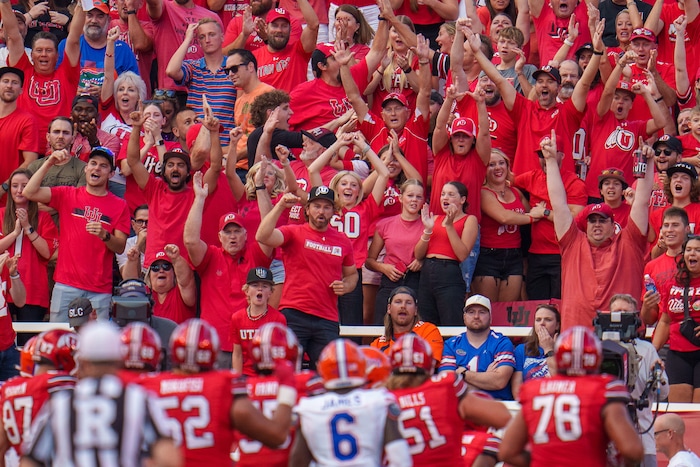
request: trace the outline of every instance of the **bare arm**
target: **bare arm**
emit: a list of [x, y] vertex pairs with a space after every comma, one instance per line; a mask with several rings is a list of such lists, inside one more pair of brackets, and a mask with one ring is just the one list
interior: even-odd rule
[[232, 355], [232, 367], [233, 371], [239, 374], [242, 374], [243, 361], [242, 352], [242, 348], [240, 344], [233, 344]]
[[[119, 34], [119, 27], [116, 26], [110, 29], [107, 34], [107, 42], [105, 51], [104, 66], [103, 80], [100, 92], [100, 100], [103, 102], [107, 102], [114, 94], [115, 70], [115, 61], [114, 57], [115, 43]], [[136, 15], [128, 15], [132, 17]]]
[[[133, 50], [140, 53], [148, 52], [153, 49], [153, 38], [146, 33], [143, 28], [137, 14], [128, 14], [127, 22], [129, 38], [131, 42]], [[137, 10], [136, 0], [126, 0], [127, 11], [132, 11]]]
[[519, 400], [519, 392], [523, 382], [522, 371], [514, 371], [510, 382], [511, 386], [511, 390], [514, 400]]
[[602, 415], [605, 432], [612, 441], [621, 455], [628, 461], [638, 463], [644, 458], [644, 451], [641, 439], [630, 419], [626, 405], [620, 402], [613, 402], [607, 404], [602, 411]]
[[304, 467], [308, 467], [313, 460], [313, 457], [300, 426], [298, 427], [293, 445], [292, 446], [289, 459], [289, 465]]
[[127, 154], [127, 163], [138, 186], [143, 190], [149, 181], [150, 175], [141, 160], [140, 147], [140, 132], [147, 118], [139, 111], [131, 113], [130, 117], [133, 123], [132, 130], [128, 139]]
[[630, 211], [630, 221], [634, 222], [639, 229], [642, 235], [646, 235], [648, 231], [648, 200], [650, 199], [654, 181], [654, 151], [651, 146], [645, 144], [643, 138], [640, 137], [639, 146], [646, 158], [647, 164], [647, 170], [645, 176], [638, 180], [635, 198]]
[[319, 26], [319, 20], [314, 10], [311, 6], [308, 0], [296, 0], [305, 22], [307, 24], [302, 33], [300, 38], [304, 51], [310, 53], [314, 51], [316, 47], [317, 38]]
[[480, 86], [472, 95], [477, 104], [478, 120], [478, 129], [475, 144], [475, 149], [485, 167], [489, 165], [492, 146], [491, 144], [490, 123], [485, 101], [485, 93]]
[[208, 194], [208, 187], [203, 184], [203, 176], [201, 172], [196, 172], [193, 178], [194, 200], [191, 207], [184, 227], [183, 238], [184, 244], [193, 265], [197, 267], [203, 260], [207, 250], [207, 244], [201, 238], [202, 213], [204, 208], [205, 201]]
[[[689, 79], [686, 61], [686, 48], [684, 40], [676, 40], [674, 48], [674, 59], [675, 75], [676, 89], [679, 96], [685, 96], [690, 88], [691, 84]], [[681, 15], [674, 21], [677, 37], [684, 37], [687, 25], [687, 19], [685, 15]]]
[[271, 419], [266, 418], [260, 411], [255, 408], [247, 397], [239, 397], [234, 400], [231, 409], [231, 417], [235, 422], [237, 429], [254, 439], [258, 440], [267, 446], [272, 447], [277, 447], [284, 442], [288, 434], [291, 422], [291, 416], [292, 406], [284, 404], [278, 404]]
[[169, 244], [165, 246], [165, 251], [173, 267], [177, 281], [177, 285], [179, 289], [183, 302], [188, 306], [194, 306], [196, 302], [196, 287], [194, 277], [194, 273], [183, 257], [182, 257], [178, 246], [174, 244]]
[[511, 419], [510, 412], [504, 404], [495, 400], [487, 400], [472, 393], [468, 392], [460, 401], [459, 406], [459, 413], [462, 419], [467, 419], [475, 423], [496, 428], [501, 428], [506, 426]]
[[120, 272], [123, 279], [141, 279], [141, 253], [138, 248], [134, 245], [127, 253], [127, 260], [123, 267], [121, 268]]
[[147, 11], [149, 16], [150, 16], [151, 20], [155, 21], [159, 20], [162, 15], [164, 7], [163, 4], [163, 0], [146, 0]]
[[12, 258], [8, 258], [6, 264], [7, 265], [10, 278], [10, 289], [9, 291], [15, 305], [21, 308], [26, 304], [26, 289], [17, 269], [17, 264], [20, 257], [18, 256], [13, 256]]
[[333, 53], [334, 57], [340, 66], [341, 81], [345, 92], [356, 114], [359, 121], [363, 121], [369, 110], [367, 103], [363, 99], [358, 87], [354, 80], [350, 71], [349, 64], [352, 59], [352, 55], [340, 45], [337, 49], [335, 53]]
[[508, 464], [520, 467], [529, 466], [529, 457], [527, 454], [523, 457], [528, 440], [528, 435], [527, 426], [521, 411], [519, 411], [508, 425], [502, 438], [502, 442], [499, 451], [498, 456], [499, 460], [507, 462]]
[[80, 59], [80, 37], [83, 32], [83, 28], [85, 20], [85, 13], [79, 3], [75, 8], [72, 20], [69, 27], [69, 32], [66, 38], [64, 52], [69, 61], [72, 66], [78, 66]]
[[274, 248], [281, 246], [284, 241], [284, 237], [281, 231], [275, 227], [283, 211], [290, 208], [299, 202], [299, 197], [287, 192], [283, 197], [261, 221], [255, 236], [256, 240], [260, 243]]
[[[586, 98], [590, 89], [591, 84], [599, 67], [600, 61], [605, 51], [605, 47], [602, 41], [602, 36], [605, 23], [605, 19], [601, 19], [598, 23], [593, 35], [592, 42], [594, 50], [592, 57], [581, 78], [575, 87], [571, 98], [575, 107], [579, 112], [583, 112], [586, 107]], [[591, 8], [590, 3], [588, 8]]]
[[553, 221], [557, 238], [561, 239], [570, 227], [573, 221], [573, 217], [567, 204], [567, 200], [566, 191], [562, 179], [559, 164], [557, 160], [556, 132], [552, 130], [550, 138], [545, 138], [541, 144], [542, 151], [546, 160], [547, 187], [552, 208]]
[[11, 2], [7, 1], [2, 1], [0, 4], [0, 14], [3, 20], [3, 30], [5, 37], [5, 42], [9, 53], [8, 58], [8, 65], [13, 66], [20, 60], [21, 56], [25, 53], [24, 48], [24, 39], [19, 30], [18, 21], [12, 10]]
[[422, 118], [426, 121], [430, 119], [430, 105], [431, 83], [431, 71], [429, 57], [429, 40], [418, 34], [416, 52], [418, 56], [420, 68], [417, 72], [419, 76], [419, 88], [416, 100], [416, 110], [420, 113]]
[[188, 50], [194, 38], [195, 32], [198, 27], [199, 23], [190, 23], [187, 27], [183, 41], [173, 54], [168, 62], [166, 69], [166, 73], [169, 77], [178, 82], [183, 79], [184, 73], [181, 68]]
[[23, 195], [30, 200], [45, 204], [49, 204], [51, 200], [51, 189], [48, 187], [41, 187], [41, 184], [51, 167], [56, 164], [64, 161], [71, 157], [67, 149], [53, 152], [32, 176], [23, 191]]
[[510, 82], [503, 77], [492, 63], [484, 54], [481, 50], [481, 39], [479, 35], [472, 32], [469, 28], [463, 27], [462, 29], [468, 40], [477, 61], [482, 69], [496, 85], [500, 93], [507, 110], [512, 110], [515, 102], [517, 92]]

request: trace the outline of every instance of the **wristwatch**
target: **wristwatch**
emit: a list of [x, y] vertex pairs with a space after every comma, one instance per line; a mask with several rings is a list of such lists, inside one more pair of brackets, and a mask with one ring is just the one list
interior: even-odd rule
[[164, 145], [164, 141], [165, 140], [161, 139], [157, 141], [156, 141], [154, 145], [155, 146], [157, 147], [160, 146]]
[[137, 10], [133, 9], [135, 10], [129, 10], [127, 11], [127, 15], [128, 15], [135, 14], [133, 15], [137, 14]]
[[543, 213], [545, 217], [549, 217], [551, 213], [551, 210], [549, 209], [545, 209], [543, 212]]
[[546, 359], [547, 358], [554, 357], [555, 355], [555, 354], [554, 350], [551, 350], [545, 354]]
[[104, 239], [103, 240], [104, 242], [108, 242], [111, 238], [111, 234], [108, 232], [107, 232]]
[[3, 182], [0, 186], [3, 190], [3, 191], [7, 193], [7, 191], [8, 193], [10, 188], [8, 183], [7, 182]]

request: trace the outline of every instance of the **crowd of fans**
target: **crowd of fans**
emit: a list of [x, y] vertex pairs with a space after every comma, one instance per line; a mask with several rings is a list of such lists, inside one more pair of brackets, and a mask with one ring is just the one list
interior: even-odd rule
[[[556, 335], [579, 324], [590, 328], [598, 310], [608, 311], [622, 293], [646, 325], [656, 326], [647, 367], [663, 347], [671, 402], [700, 402], [700, 239], [700, 110], [696, 107], [700, 67], [698, 1], [656, 1], [486, 0], [483, 5], [446, 0], [327, 3], [317, 0], [279, 1], [94, 0], [73, 4], [0, 0], [5, 47], [0, 50], [0, 173], [2, 232], [0, 243], [4, 306], [0, 312], [0, 345], [3, 370], [18, 360], [11, 320], [69, 322], [75, 299], [88, 299], [97, 320], [114, 319], [113, 288], [122, 280], [143, 280], [149, 289], [148, 314], [178, 324], [197, 316], [211, 325], [222, 339], [217, 364], [251, 374], [250, 343], [261, 324], [280, 321], [293, 329], [313, 369], [325, 346], [339, 336], [339, 325], [384, 324], [386, 332], [372, 344], [384, 352], [403, 334], [414, 332], [430, 342], [436, 365], [463, 374], [468, 384], [501, 399], [516, 398], [527, 379], [551, 376]], [[537, 307], [531, 339], [514, 349], [509, 339], [490, 330], [492, 301], [562, 301]], [[466, 333], [444, 342], [436, 325], [466, 325]]]

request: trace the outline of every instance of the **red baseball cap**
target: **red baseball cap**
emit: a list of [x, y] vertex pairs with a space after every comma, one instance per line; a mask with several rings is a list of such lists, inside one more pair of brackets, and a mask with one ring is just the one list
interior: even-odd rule
[[644, 39], [652, 42], [656, 42], [657, 38], [655, 34], [652, 30], [645, 28], [637, 28], [633, 30], [630, 41], [637, 39]]
[[390, 94], [386, 96], [382, 102], [382, 107], [384, 107], [389, 101], [394, 100], [398, 101], [400, 103], [405, 107], [409, 107], [409, 105], [407, 99], [403, 94], [399, 93], [390, 93]]
[[476, 133], [476, 126], [473, 120], [469, 118], [460, 117], [455, 119], [452, 123], [450, 130], [450, 134], [451, 136], [457, 133], [465, 133], [468, 135], [473, 137]]
[[223, 230], [227, 225], [233, 223], [238, 225], [242, 227], [245, 227], [239, 215], [232, 212], [221, 216], [219, 223], [219, 231]]
[[601, 216], [605, 218], [609, 218], [613, 219], [614, 215], [611, 207], [604, 203], [588, 204], [576, 217], [576, 222], [578, 227], [581, 231], [586, 232], [587, 228], [586, 224], [588, 218], [592, 215], [597, 215]]
[[284, 8], [275, 8], [269, 12], [266, 18], [266, 22], [269, 24], [278, 19], [282, 18], [291, 23], [290, 13]]
[[324, 56], [324, 57], [328, 57], [332, 55], [332, 53], [335, 49], [335, 45], [332, 43], [320, 43], [316, 45], [316, 50], [320, 51]]

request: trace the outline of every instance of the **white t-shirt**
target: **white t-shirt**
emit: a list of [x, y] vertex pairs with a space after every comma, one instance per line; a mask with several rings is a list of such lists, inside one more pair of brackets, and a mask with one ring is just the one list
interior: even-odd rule
[[700, 467], [700, 458], [696, 454], [691, 451], [680, 451], [669, 460], [668, 467]]

